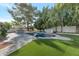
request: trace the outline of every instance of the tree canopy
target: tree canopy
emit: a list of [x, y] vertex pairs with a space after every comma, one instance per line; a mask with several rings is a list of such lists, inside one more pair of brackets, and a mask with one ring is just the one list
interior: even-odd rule
[[[61, 26], [61, 30], [63, 27], [64, 26], [71, 26], [76, 25], [74, 26], [79, 26], [79, 5], [77, 2], [76, 4], [70, 3], [72, 4], [66, 3], [58, 3], [54, 5], [54, 8], [52, 4], [52, 7], [49, 9], [48, 7], [44, 7], [43, 6], [42, 11], [36, 9], [36, 7], [34, 7], [30, 4], [22, 3], [17, 3], [16, 3], [14, 8], [13, 6], [13, 8], [8, 10], [8, 11], [16, 21], [15, 20], [15, 24], [19, 24], [18, 25], [22, 24], [26, 24], [28, 29], [30, 25], [31, 26], [32, 26], [39, 30], [43, 30], [48, 28], [55, 27], [57, 28], [57, 26]], [[62, 30], [60, 31], [62, 32]]]
[[26, 24], [28, 25], [25, 27], [29, 28], [29, 25], [30, 27], [35, 19], [36, 8], [31, 5], [32, 4], [22, 3], [15, 3], [14, 5], [16, 6], [12, 7], [12, 9], [8, 9], [8, 11], [12, 16], [15, 21], [14, 20], [15, 24], [21, 25]]

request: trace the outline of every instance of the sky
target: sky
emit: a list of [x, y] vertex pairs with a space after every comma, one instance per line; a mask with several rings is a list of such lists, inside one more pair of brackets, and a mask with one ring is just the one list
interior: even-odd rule
[[[12, 19], [13, 21], [13, 19], [9, 13], [8, 14], [7, 8], [11, 8], [13, 5], [14, 4], [6, 3], [0, 3], [0, 22], [6, 22], [4, 21], [11, 22]], [[48, 6], [50, 8], [55, 5], [52, 3], [32, 3], [32, 7], [33, 6], [37, 7], [38, 10], [42, 10], [42, 8]]]

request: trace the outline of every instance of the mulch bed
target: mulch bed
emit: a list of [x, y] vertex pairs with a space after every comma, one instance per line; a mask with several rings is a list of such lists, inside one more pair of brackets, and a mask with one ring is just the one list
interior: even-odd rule
[[5, 43], [0, 42], [3, 44], [0, 44], [0, 49], [4, 48], [10, 45], [11, 44], [7, 42]]

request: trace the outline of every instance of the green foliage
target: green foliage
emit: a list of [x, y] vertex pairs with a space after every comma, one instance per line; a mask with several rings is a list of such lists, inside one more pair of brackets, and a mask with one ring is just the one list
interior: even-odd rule
[[27, 27], [28, 29], [31, 24], [31, 27], [35, 19], [34, 17], [35, 15], [36, 8], [31, 5], [32, 4], [26, 3], [15, 3], [14, 6], [16, 6], [11, 9], [8, 9], [8, 11], [11, 15], [15, 21], [13, 21], [15, 25], [26, 25], [27, 23]]
[[7, 31], [5, 27], [3, 25], [0, 29], [0, 37], [6, 37], [7, 33]]
[[62, 27], [65, 26], [74, 26], [72, 25], [77, 26], [79, 26], [79, 16], [78, 18], [79, 14], [79, 4], [75, 4], [71, 3], [72, 4], [65, 3], [59, 4], [61, 3], [57, 4], [54, 4], [56, 5], [52, 8], [51, 9], [50, 13], [50, 17], [49, 17], [51, 20], [54, 27], [61, 26], [61, 33], [62, 31]]
[[7, 22], [4, 22], [3, 25], [0, 26], [0, 40], [4, 40], [6, 38], [7, 32], [11, 27], [11, 24]]
[[[58, 14], [58, 17], [57, 18], [60, 21], [61, 25], [66, 26], [67, 25], [67, 26], [78, 25], [79, 22], [79, 17], [78, 17], [79, 16], [79, 4], [73, 4], [72, 2], [71, 4], [65, 3], [64, 4], [61, 4], [61, 7], [60, 8], [58, 8], [59, 7], [59, 4], [56, 5], [55, 7], [57, 7], [58, 12], [56, 11], [55, 15], [57, 13]], [[58, 7], [57, 7], [58, 6]]]
[[[15, 21], [13, 21], [15, 25], [22, 25], [27, 24], [27, 28], [34, 27], [39, 30], [42, 30], [53, 27], [61, 26], [61, 30], [63, 26], [72, 26], [73, 25], [78, 26], [79, 24], [79, 5], [77, 2], [76, 4], [70, 3], [72, 4], [64, 3], [60, 3], [53, 5], [55, 6], [49, 9], [48, 7], [43, 7], [42, 11], [39, 11], [34, 7], [30, 4], [22, 3], [18, 3], [14, 4], [16, 6], [14, 7], [13, 8], [8, 10], [8, 11], [12, 16]], [[32, 25], [33, 23], [34, 25], [35, 26]]]
[[52, 25], [50, 24], [51, 22], [49, 20], [49, 11], [48, 7], [43, 7], [43, 10], [41, 11], [39, 11], [38, 15], [38, 19], [36, 21], [34, 25], [36, 29], [41, 30], [43, 30], [48, 28]]
[[4, 22], [4, 26], [8, 31], [12, 26], [10, 23], [6, 22]]

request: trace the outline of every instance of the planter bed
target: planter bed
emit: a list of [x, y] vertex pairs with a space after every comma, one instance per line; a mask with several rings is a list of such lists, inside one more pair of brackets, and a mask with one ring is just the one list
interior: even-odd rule
[[1, 41], [0, 48], [0, 49], [4, 48], [10, 45], [11, 44], [7, 42], [7, 43], [2, 42], [4, 43], [2, 43]]

